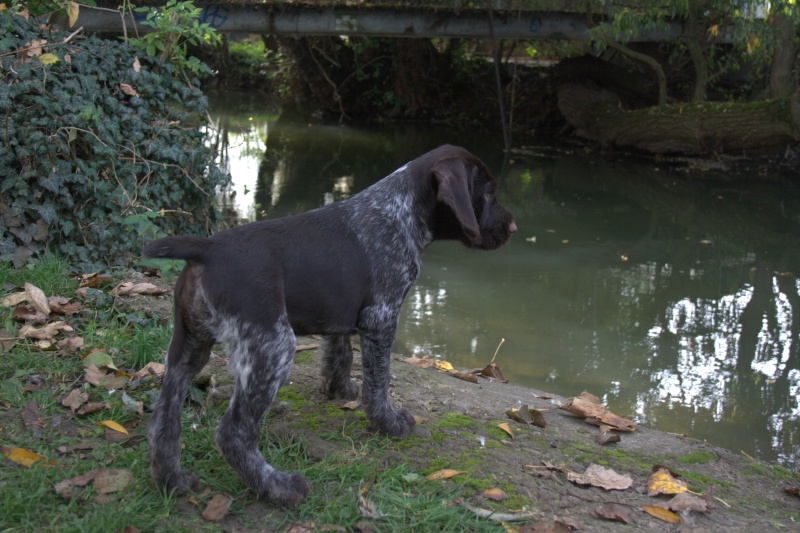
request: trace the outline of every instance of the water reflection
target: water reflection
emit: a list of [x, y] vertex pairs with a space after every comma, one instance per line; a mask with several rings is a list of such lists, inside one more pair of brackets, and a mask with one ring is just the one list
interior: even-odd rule
[[[613, 411], [659, 429], [686, 434], [792, 467], [798, 461], [800, 370], [800, 284], [796, 278], [800, 232], [797, 188], [789, 181], [754, 182], [724, 174], [679, 172], [647, 161], [601, 159], [542, 148], [516, 153], [501, 181], [500, 200], [515, 214], [520, 231], [508, 246], [491, 253], [472, 252], [455, 243], [433, 243], [423, 256], [423, 269], [404, 306], [395, 351], [442, 357], [461, 367], [484, 366], [503, 337], [506, 341], [497, 358], [505, 376], [512, 381], [569, 396], [587, 390], [601, 397]], [[353, 194], [418, 155], [446, 141], [465, 145], [499, 173], [503, 165], [500, 139], [432, 128], [386, 127], [351, 128], [248, 120], [229, 116], [220, 120], [236, 191], [234, 207], [246, 218], [282, 216], [314, 208]]]

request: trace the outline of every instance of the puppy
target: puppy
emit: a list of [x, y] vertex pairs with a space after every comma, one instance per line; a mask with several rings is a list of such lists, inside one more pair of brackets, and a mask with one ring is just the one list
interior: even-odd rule
[[214, 343], [225, 343], [236, 385], [230, 404], [216, 431], [216, 442], [227, 462], [260, 498], [281, 506], [296, 506], [310, 492], [303, 475], [280, 472], [267, 463], [258, 449], [259, 426], [278, 390], [288, 379], [294, 355], [296, 334], [323, 334], [323, 389], [330, 398], [356, 399], [359, 389], [350, 377], [353, 356], [349, 336], [360, 334], [363, 369], [362, 395], [366, 413], [373, 426], [389, 435], [401, 437], [413, 430], [415, 420], [406, 410], [393, 408], [389, 403], [390, 355], [402, 303], [419, 273], [421, 251], [434, 240], [456, 240], [473, 249], [491, 250], [503, 245], [517, 229], [511, 214], [495, 200], [495, 178], [478, 158], [461, 147], [445, 145], [417, 158], [365, 190], [344, 201], [290, 217], [256, 222], [224, 231], [209, 238], [175, 235], [146, 244], [143, 256], [187, 260], [174, 292], [174, 331], [166, 358], [167, 368], [160, 396], [147, 427], [153, 479], [170, 490], [198, 489], [197, 478], [180, 468], [180, 409], [191, 381], [207, 362]]

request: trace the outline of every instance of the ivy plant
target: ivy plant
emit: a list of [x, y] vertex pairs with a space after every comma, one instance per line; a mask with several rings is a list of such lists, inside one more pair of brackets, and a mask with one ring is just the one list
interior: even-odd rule
[[196, 79], [174, 76], [170, 61], [161, 63], [126, 43], [58, 29], [6, 9], [0, 11], [0, 71], [0, 258], [21, 264], [33, 254], [49, 248], [82, 263], [116, 263], [138, 255], [144, 242], [153, 236], [153, 231], [139, 232], [131, 216], [154, 212], [146, 218], [162, 233], [210, 233], [220, 219], [214, 195], [230, 178], [213, 163], [213, 155], [199, 127], [206, 118], [208, 105]]

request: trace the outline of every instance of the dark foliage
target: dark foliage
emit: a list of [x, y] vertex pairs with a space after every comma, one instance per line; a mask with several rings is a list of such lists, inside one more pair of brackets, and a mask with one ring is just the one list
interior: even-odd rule
[[113, 263], [140, 252], [143, 242], [162, 232], [203, 234], [211, 231], [219, 219], [214, 200], [215, 190], [229, 179], [215, 164], [199, 127], [205, 119], [207, 103], [196, 80], [188, 81], [172, 75], [170, 64], [158, 64], [123, 42], [78, 35], [65, 42], [70, 33], [6, 12], [0, 12], [0, 50], [11, 51], [0, 55], [0, 257], [21, 264], [32, 254], [50, 248], [80, 262]]

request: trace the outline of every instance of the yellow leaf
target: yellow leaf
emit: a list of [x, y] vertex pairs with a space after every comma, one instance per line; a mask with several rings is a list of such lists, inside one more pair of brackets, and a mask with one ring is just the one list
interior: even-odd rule
[[45, 65], [50, 65], [55, 63], [59, 61], [58, 57], [54, 54], [50, 53], [45, 53], [40, 56], [39, 59], [40, 62]]
[[28, 467], [37, 462], [45, 459], [46, 458], [33, 452], [21, 448], [0, 446], [0, 452], [11, 461], [22, 466]]
[[508, 423], [502, 423], [497, 425], [497, 427], [498, 427], [504, 431], [510, 436], [513, 438], [513, 434]]
[[436, 472], [430, 474], [426, 476], [426, 479], [431, 480], [435, 480], [448, 479], [461, 474], [465, 474], [468, 472], [449, 469], [443, 469]]
[[68, 5], [68, 10], [69, 27], [72, 28], [75, 24], [79, 15], [79, 6], [76, 2], [70, 1]]
[[711, 26], [708, 31], [713, 37], [717, 37], [719, 32], [719, 25], [715, 24], [716, 25]]
[[435, 366], [438, 370], [445, 371], [454, 371], [454, 368], [451, 363], [441, 360], [443, 361], [437, 361], [435, 362]]
[[128, 431], [126, 429], [116, 422], [111, 420], [105, 420], [97, 423], [96, 425], [104, 426], [110, 429], [124, 434], [128, 434]]
[[674, 524], [679, 524], [683, 521], [678, 515], [660, 506], [655, 506], [645, 505], [640, 508], [651, 515], [663, 521]]
[[674, 478], [668, 470], [664, 468], [660, 468], [649, 477], [647, 482], [648, 496], [655, 496], [659, 494], [677, 494], [688, 490], [687, 484], [680, 480]]

